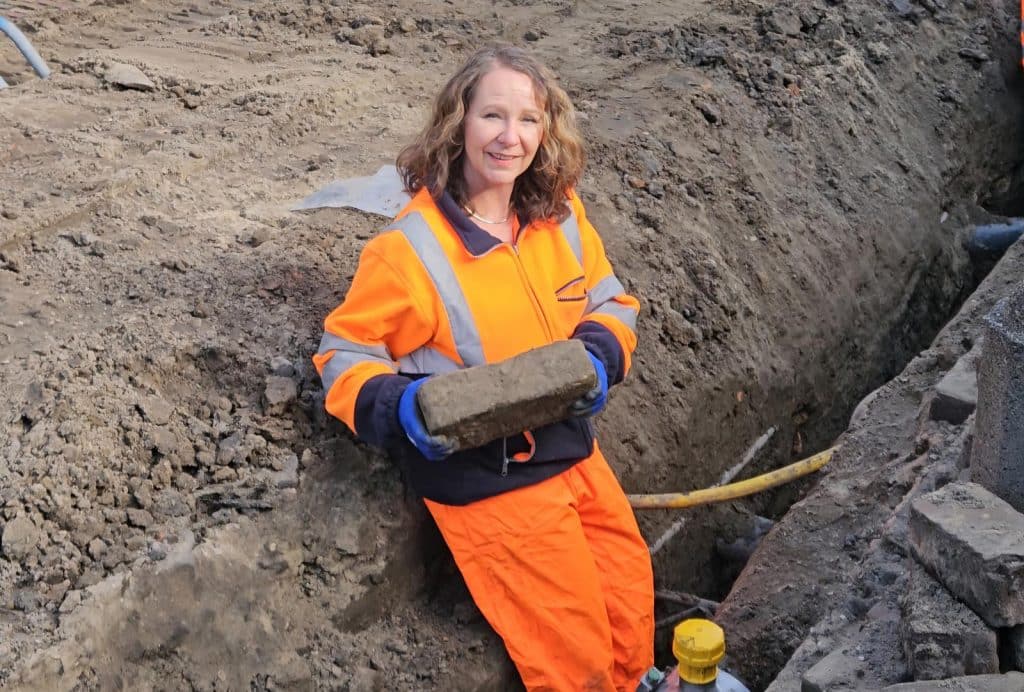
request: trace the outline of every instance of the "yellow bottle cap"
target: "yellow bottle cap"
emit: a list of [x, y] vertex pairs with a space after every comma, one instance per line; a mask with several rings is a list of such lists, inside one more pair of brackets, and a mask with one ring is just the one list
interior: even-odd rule
[[714, 681], [718, 675], [717, 665], [724, 656], [725, 650], [724, 631], [716, 624], [706, 619], [687, 619], [674, 628], [673, 653], [678, 662], [678, 674], [681, 679], [692, 684], [706, 684]]

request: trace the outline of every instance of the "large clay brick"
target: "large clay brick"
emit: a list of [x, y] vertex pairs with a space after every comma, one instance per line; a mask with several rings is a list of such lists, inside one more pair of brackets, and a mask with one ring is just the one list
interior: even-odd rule
[[457, 449], [469, 449], [497, 439], [565, 419], [570, 405], [598, 385], [596, 372], [583, 344], [578, 340], [571, 339], [534, 349], [499, 363], [469, 368], [433, 377], [420, 388], [417, 398], [427, 429], [434, 435], [445, 435], [455, 442]]
[[1024, 623], [1024, 518], [1007, 503], [977, 484], [964, 482], [952, 483], [933, 493], [918, 498], [911, 503], [910, 542], [917, 559], [951, 592], [970, 607], [992, 627], [1007, 627]]
[[937, 680], [967, 675], [974, 675], [1000, 672], [996, 632], [988, 627], [973, 611], [956, 599], [918, 564], [914, 564], [911, 571], [908, 591], [904, 594], [901, 633], [906, 659], [914, 680]]

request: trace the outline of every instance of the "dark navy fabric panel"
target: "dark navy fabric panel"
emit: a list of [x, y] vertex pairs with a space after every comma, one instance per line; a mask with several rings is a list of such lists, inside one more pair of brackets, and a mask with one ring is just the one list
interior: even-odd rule
[[587, 350], [601, 360], [607, 374], [609, 387], [619, 383], [623, 380], [625, 373], [625, 359], [622, 347], [615, 335], [606, 326], [591, 320], [587, 320], [578, 325], [571, 337], [583, 341]]
[[474, 256], [479, 256], [484, 254], [500, 243], [498, 239], [475, 224], [449, 193], [445, 192], [441, 200], [435, 200], [442, 213], [452, 225], [467, 250]]
[[382, 374], [372, 377], [366, 381], [357, 396], [355, 408], [354, 422], [359, 438], [374, 446], [385, 449], [393, 445], [396, 440], [405, 440], [405, 435], [398, 421], [397, 412], [399, 398], [406, 387], [412, 380], [405, 376], [390, 374]]

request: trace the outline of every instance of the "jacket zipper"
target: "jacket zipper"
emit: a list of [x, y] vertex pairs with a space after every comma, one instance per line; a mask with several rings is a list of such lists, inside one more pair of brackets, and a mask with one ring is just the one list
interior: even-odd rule
[[[554, 343], [554, 331], [551, 325], [532, 284], [529, 280], [519, 252], [518, 243], [522, 236], [521, 232], [516, 241], [508, 244], [512, 252], [514, 262], [522, 282], [525, 286], [528, 294], [543, 328], [548, 343]], [[503, 437], [502, 442], [502, 462], [501, 477], [507, 477], [510, 460], [507, 451], [507, 437]]]
[[512, 251], [516, 267], [523, 283], [526, 286], [528, 294], [543, 327], [548, 343], [554, 343], [554, 331], [550, 324], [547, 316], [542, 307], [539, 299], [531, 283], [528, 278], [525, 268], [522, 263], [517, 242], [509, 245]]

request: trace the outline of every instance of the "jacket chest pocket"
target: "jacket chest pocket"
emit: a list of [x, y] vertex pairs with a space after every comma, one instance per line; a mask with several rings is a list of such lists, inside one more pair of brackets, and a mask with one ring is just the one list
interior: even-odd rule
[[555, 312], [558, 316], [559, 326], [564, 328], [566, 338], [571, 334], [583, 316], [589, 301], [589, 293], [587, 289], [585, 278], [582, 274], [567, 280], [558, 282], [553, 292], [553, 303]]

